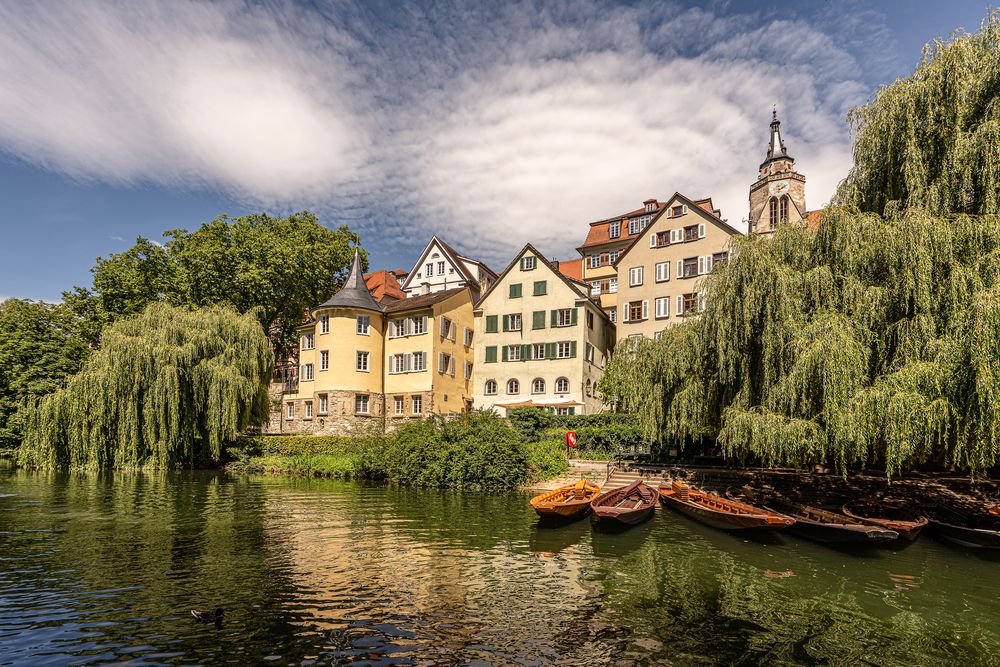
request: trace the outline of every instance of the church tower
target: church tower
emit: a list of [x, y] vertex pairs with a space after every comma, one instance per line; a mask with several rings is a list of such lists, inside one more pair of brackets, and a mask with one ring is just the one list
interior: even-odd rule
[[770, 126], [770, 141], [765, 161], [759, 167], [758, 179], [750, 188], [749, 202], [750, 206], [749, 233], [764, 234], [772, 234], [780, 223], [800, 221], [806, 215], [805, 190], [805, 177], [794, 170], [794, 158], [789, 155], [780, 133], [780, 122], [774, 109]]

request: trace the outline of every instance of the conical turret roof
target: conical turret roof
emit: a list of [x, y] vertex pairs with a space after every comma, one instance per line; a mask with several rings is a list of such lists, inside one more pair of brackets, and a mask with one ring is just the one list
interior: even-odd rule
[[368, 310], [379, 312], [383, 312], [383, 307], [370, 293], [365, 283], [361, 270], [359, 253], [356, 248], [350, 274], [342, 288], [329, 299], [316, 308], [348, 308]]

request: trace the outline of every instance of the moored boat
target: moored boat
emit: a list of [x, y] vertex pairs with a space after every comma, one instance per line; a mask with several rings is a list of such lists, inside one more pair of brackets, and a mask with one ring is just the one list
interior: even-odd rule
[[878, 526], [898, 533], [900, 539], [913, 542], [928, 523], [927, 518], [907, 508], [901, 503], [871, 498], [851, 501], [843, 506], [843, 511], [845, 515], [860, 522]]
[[960, 546], [977, 549], [1000, 549], [1000, 517], [990, 511], [982, 512], [946, 505], [937, 505], [928, 508], [929, 530], [934, 536]]
[[592, 520], [595, 524], [600, 522], [630, 526], [636, 525], [651, 517], [656, 505], [656, 492], [641, 480], [637, 480], [627, 486], [609, 491], [600, 495], [591, 502]]
[[590, 502], [600, 494], [600, 487], [586, 480], [582, 479], [577, 482], [536, 496], [531, 499], [530, 504], [541, 518], [568, 520], [581, 518], [591, 511]]
[[786, 528], [796, 523], [793, 518], [740, 501], [726, 498], [719, 495], [695, 490], [682, 483], [674, 481], [669, 485], [664, 484], [659, 487], [659, 495], [661, 503], [714, 528], [731, 531], [762, 530], [778, 530]]
[[789, 533], [818, 542], [829, 544], [877, 544], [891, 542], [898, 539], [899, 535], [896, 531], [858, 521], [845, 515], [801, 504], [783, 498], [773, 497], [761, 503], [764, 508], [793, 518], [796, 522], [787, 528]]

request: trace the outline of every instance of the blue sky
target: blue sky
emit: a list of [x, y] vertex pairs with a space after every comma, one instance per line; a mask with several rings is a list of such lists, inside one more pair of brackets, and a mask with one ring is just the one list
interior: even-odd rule
[[824, 205], [851, 164], [845, 113], [887, 82], [911, 72], [925, 42], [963, 27], [975, 31], [987, 9], [982, 2], [747, 2], [511, 3], [497, 4], [374, 2], [145, 3], [52, 2], [39, 6], [0, 0], [0, 280], [0, 295], [57, 300], [63, 290], [89, 284], [94, 257], [126, 250], [138, 234], [158, 241], [166, 228], [193, 228], [220, 213], [315, 211], [327, 225], [358, 228], [377, 268], [409, 267], [432, 232], [499, 269], [525, 240], [555, 258], [573, 258], [589, 221], [637, 207], [642, 200], [679, 191], [694, 197], [711, 196], [731, 223], [745, 218], [747, 191], [765, 149], [771, 105], [777, 103], [786, 141], [806, 179], [809, 208]]

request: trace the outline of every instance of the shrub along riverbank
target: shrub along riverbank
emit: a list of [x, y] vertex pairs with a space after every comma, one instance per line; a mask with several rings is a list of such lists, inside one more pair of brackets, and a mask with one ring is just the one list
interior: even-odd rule
[[561, 440], [525, 438], [517, 427], [492, 413], [476, 412], [458, 419], [446, 420], [436, 417], [412, 422], [391, 433], [348, 436], [256, 436], [239, 438], [227, 451], [229, 462], [226, 469], [241, 472], [275, 472], [289, 474], [318, 475], [349, 479], [390, 480], [415, 486], [489, 490], [510, 489], [559, 475], [568, 469]]

